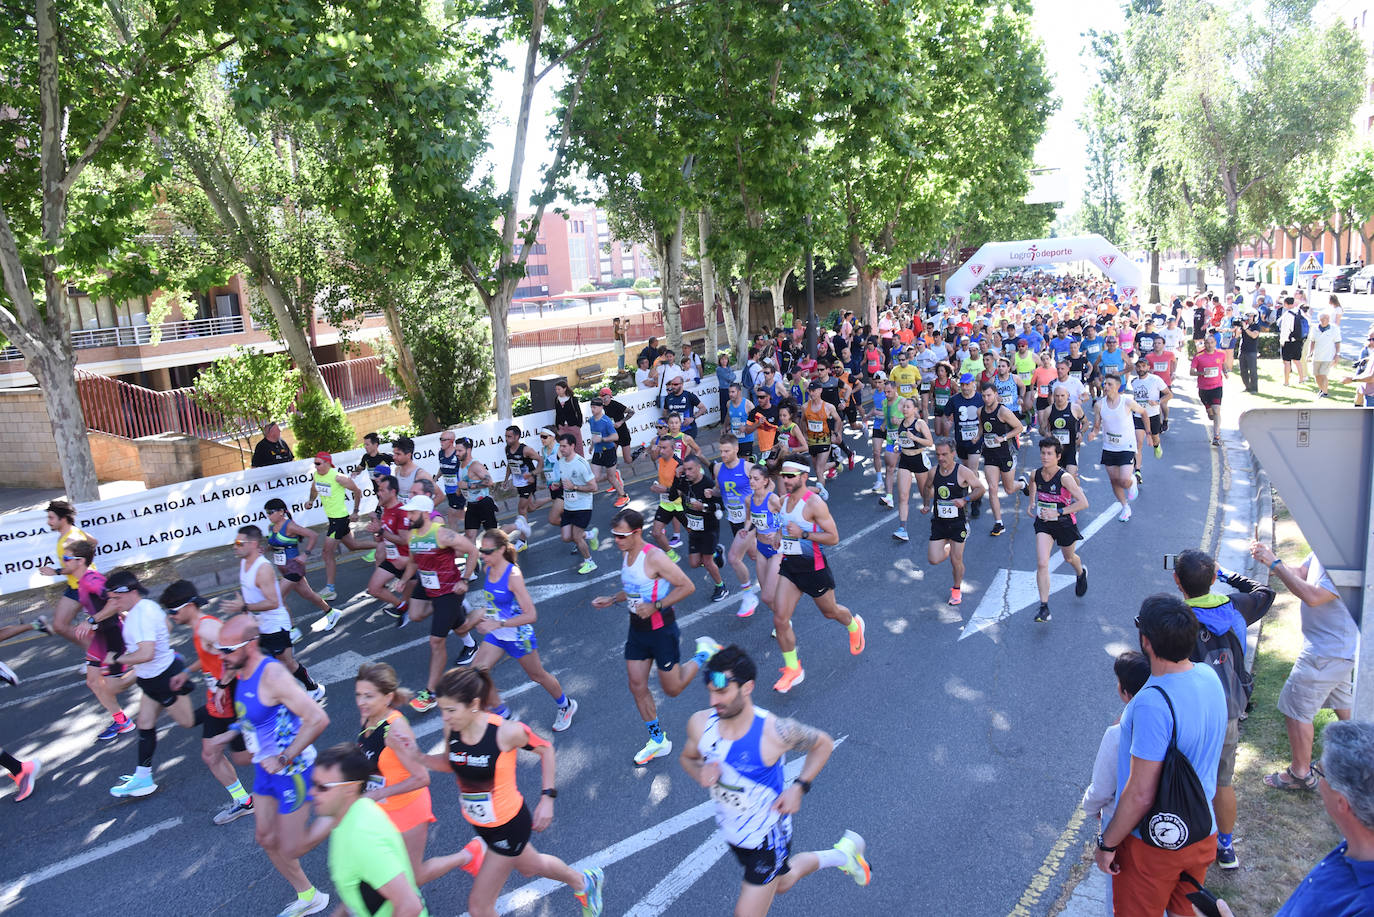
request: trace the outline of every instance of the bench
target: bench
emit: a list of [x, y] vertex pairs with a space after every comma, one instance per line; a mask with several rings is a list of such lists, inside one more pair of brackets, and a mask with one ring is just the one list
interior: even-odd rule
[[512, 384], [511, 389], [512, 396], [515, 397], [527, 392], [529, 388], [528, 383], [520, 382]]
[[602, 378], [604, 371], [600, 364], [592, 364], [575, 369], [576, 375], [579, 385], [591, 384], [598, 381]]

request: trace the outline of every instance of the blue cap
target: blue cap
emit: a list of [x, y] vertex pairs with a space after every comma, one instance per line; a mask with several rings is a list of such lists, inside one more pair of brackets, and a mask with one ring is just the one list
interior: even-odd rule
[[961, 383], [970, 383], [974, 382], [974, 375], [971, 373], [964, 373], [960, 376], [959, 381]]

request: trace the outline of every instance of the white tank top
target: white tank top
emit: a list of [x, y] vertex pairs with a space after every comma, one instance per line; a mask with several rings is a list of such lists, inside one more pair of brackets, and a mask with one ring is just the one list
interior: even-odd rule
[[1104, 440], [1103, 449], [1107, 451], [1122, 452], [1135, 452], [1135, 438], [1131, 407], [1134, 402], [1130, 396], [1123, 393], [1119, 397], [1119, 401], [1116, 407], [1112, 408], [1105, 397], [1099, 401], [1097, 410], [1101, 419]]
[[710, 791], [715, 805], [716, 822], [726, 842], [740, 848], [755, 849], [765, 846], [778, 846], [778, 840], [791, 832], [790, 817], [774, 812], [773, 805], [785, 789], [784, 762], [782, 757], [770, 765], [763, 763], [761, 751], [761, 742], [769, 711], [756, 707], [754, 717], [747, 732], [740, 739], [730, 740], [720, 734], [718, 716], [712, 711], [698, 745], [698, 751], [707, 762], [720, 765], [720, 778]]
[[811, 541], [788, 537], [788, 523], [795, 524], [802, 532], [815, 532], [820, 530], [816, 524], [804, 518], [803, 512], [806, 504], [812, 494], [808, 489], [803, 489], [794, 506], [789, 508], [789, 496], [784, 495], [781, 500], [781, 508], [778, 515], [779, 529], [782, 533], [779, 550], [784, 556], [809, 557], [816, 562], [816, 569], [821, 569], [824, 565], [820, 546]]
[[[259, 628], [259, 632], [263, 634], [289, 630], [291, 625], [289, 614], [282, 601], [279, 583], [275, 582], [275, 572], [274, 581], [276, 608], [261, 612], [253, 612]], [[261, 555], [249, 565], [245, 566], [246, 562], [241, 560], [239, 578], [241, 592], [246, 604], [255, 604], [263, 601], [268, 598], [255, 583], [257, 572], [260, 567], [268, 562], [266, 557]]]
[[648, 576], [644, 562], [650, 551], [647, 544], [635, 557], [633, 562], [623, 562], [621, 569], [622, 588], [628, 597], [644, 602], [661, 601], [672, 589], [671, 583], [665, 579]]

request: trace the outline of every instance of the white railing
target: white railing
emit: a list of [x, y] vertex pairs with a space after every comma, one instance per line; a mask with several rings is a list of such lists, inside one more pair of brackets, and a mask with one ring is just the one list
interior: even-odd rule
[[[105, 328], [84, 329], [72, 332], [71, 336], [74, 349], [85, 349], [99, 347], [148, 345], [152, 343], [154, 327], [146, 324]], [[166, 342], [245, 332], [245, 324], [242, 315], [228, 316], [177, 322], [166, 322], [161, 325], [161, 341]]]

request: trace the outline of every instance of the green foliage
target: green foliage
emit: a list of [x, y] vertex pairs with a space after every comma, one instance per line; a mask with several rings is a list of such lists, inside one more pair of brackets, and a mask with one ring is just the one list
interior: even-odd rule
[[292, 419], [292, 429], [296, 437], [296, 454], [303, 456], [311, 456], [321, 451], [333, 453], [345, 451], [357, 447], [357, 436], [340, 400], [329, 398], [316, 389], [308, 389], [300, 396], [297, 412]]
[[639, 277], [634, 280], [632, 286], [636, 289], [648, 289], [657, 286], [657, 283], [652, 279], [645, 277]]
[[532, 396], [527, 392], [522, 392], [514, 397], [513, 402], [513, 416], [525, 416], [533, 413]]
[[633, 278], [625, 277], [618, 277], [610, 280], [605, 286], [609, 289], [627, 289], [632, 288], [635, 282]]
[[220, 357], [200, 371], [191, 393], [192, 400], [204, 411], [220, 414], [226, 429], [245, 444], [270, 422], [284, 423], [290, 414], [300, 387], [300, 373], [292, 368], [288, 356], [278, 353], [269, 354], [239, 346], [230, 354]]
[[595, 292], [597, 288], [596, 284], [588, 280], [579, 285], [574, 292]]
[[1087, 172], [1080, 215], [1083, 232], [1099, 234], [1117, 246], [1126, 244], [1122, 173], [1126, 139], [1114, 94], [1104, 85], [1096, 85], [1089, 91], [1084, 110], [1077, 123], [1086, 136]]
[[408, 408], [415, 426], [422, 426], [424, 418], [432, 412], [442, 426], [452, 426], [484, 419], [491, 408], [493, 376], [488, 332], [478, 307], [467, 299], [449, 296], [440, 299], [429, 308], [407, 313], [405, 320], [406, 338], [415, 361], [420, 383], [419, 398], [408, 398]]
[[420, 435], [420, 430], [416, 427], [412, 425], [398, 425], [396, 426], [382, 428], [376, 431], [380, 440], [384, 444], [393, 442], [398, 438], [405, 436], [413, 438]]

